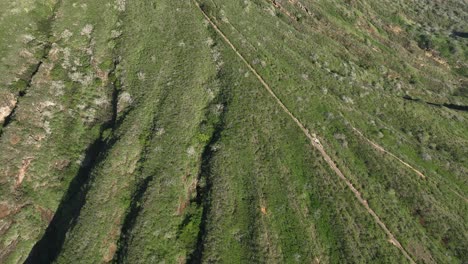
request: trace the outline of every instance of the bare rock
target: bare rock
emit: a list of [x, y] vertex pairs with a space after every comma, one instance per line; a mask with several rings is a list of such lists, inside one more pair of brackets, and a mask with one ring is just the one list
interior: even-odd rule
[[16, 106], [17, 102], [17, 100], [16, 96], [11, 93], [7, 92], [8, 93], [0, 93], [0, 124], [4, 123], [6, 118], [10, 115]]

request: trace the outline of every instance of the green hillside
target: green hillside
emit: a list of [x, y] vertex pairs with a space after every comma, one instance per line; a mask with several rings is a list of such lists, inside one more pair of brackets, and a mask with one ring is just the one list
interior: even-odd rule
[[179, 0], [99, 0], [7, 0], [0, 1], [0, 263], [363, 263], [468, 263], [468, 2], [461, 0], [432, 1], [428, 0]]

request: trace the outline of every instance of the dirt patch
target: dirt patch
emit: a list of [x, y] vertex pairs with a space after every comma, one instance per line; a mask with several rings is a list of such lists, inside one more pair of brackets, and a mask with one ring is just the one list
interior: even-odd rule
[[[196, 191], [198, 183], [198, 179], [194, 178], [188, 186], [185, 195], [179, 197], [179, 203], [176, 213], [177, 216], [182, 216], [186, 208], [190, 205], [190, 201], [194, 194], [196, 194]], [[187, 168], [187, 171], [182, 178], [184, 184], [187, 184], [187, 178], [191, 175]]]
[[0, 94], [0, 124], [3, 124], [7, 118], [11, 115], [16, 106], [17, 102], [17, 100], [16, 96], [11, 93], [7, 93], [5, 94]]
[[55, 43], [54, 43], [50, 46], [52, 46], [49, 52], [48, 58], [53, 62], [56, 62], [60, 57], [60, 50], [59, 46]]
[[36, 206], [36, 208], [39, 212], [41, 216], [41, 219], [46, 222], [49, 223], [52, 221], [54, 214], [55, 213], [51, 210], [46, 208], [44, 208], [40, 206]]
[[184, 196], [180, 196], [182, 197], [179, 197], [179, 203], [176, 213], [177, 216], [181, 216], [182, 215], [189, 204], [189, 202]]
[[106, 86], [107, 85], [109, 80], [109, 76], [110, 72], [106, 70], [102, 70], [99, 66], [99, 62], [96, 59], [92, 58], [91, 63], [92, 66], [95, 72], [97, 77], [102, 81], [102, 86]]
[[19, 135], [15, 134], [11, 136], [10, 141], [11, 145], [15, 145], [19, 143], [21, 139]]
[[[17, 214], [18, 213], [24, 208], [31, 205], [31, 203], [25, 203], [18, 206], [14, 205], [10, 205], [5, 202], [1, 203], [0, 204], [0, 219]], [[0, 263], [2, 263], [1, 261]]]
[[68, 167], [70, 164], [71, 163], [70, 160], [57, 160], [56, 162], [55, 160], [53, 167], [56, 169], [61, 171], [62, 170]]
[[120, 228], [123, 219], [122, 218], [123, 215], [122, 212], [116, 212], [113, 216], [114, 220], [112, 224], [112, 228], [107, 236], [102, 243], [104, 245], [108, 245], [107, 250], [107, 251], [103, 257], [103, 262], [107, 263], [112, 262], [116, 256], [118, 249], [117, 243], [113, 242], [118, 240], [119, 236], [121, 235]]
[[22, 183], [29, 168], [33, 160], [33, 158], [24, 158], [22, 162], [22, 166], [19, 171], [16, 177], [17, 178], [16, 181], [15, 188], [18, 188], [21, 184]]
[[108, 263], [112, 261], [115, 254], [117, 250], [117, 245], [115, 243], [111, 243], [106, 254], [103, 259], [104, 262]]
[[177, 259], [177, 263], [179, 264], [183, 264], [187, 263], [186, 256], [179, 256]]
[[390, 31], [397, 35], [401, 33], [402, 32], [403, 32], [402, 28], [398, 26], [392, 25], [390, 25], [389, 28]]
[[5, 203], [1, 203], [0, 206], [0, 219], [2, 219], [6, 217], [11, 214], [11, 211], [9, 206]]
[[429, 58], [431, 58], [438, 63], [444, 66], [449, 68], [449, 66], [447, 62], [443, 59], [438, 56], [434, 51], [425, 51], [425, 56]]

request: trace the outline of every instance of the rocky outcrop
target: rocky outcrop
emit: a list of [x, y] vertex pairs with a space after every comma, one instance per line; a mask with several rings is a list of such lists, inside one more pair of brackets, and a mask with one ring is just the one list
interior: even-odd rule
[[17, 102], [17, 98], [11, 93], [7, 92], [0, 92], [0, 123], [2, 126], [5, 122], [11, 115], [16, 106]]

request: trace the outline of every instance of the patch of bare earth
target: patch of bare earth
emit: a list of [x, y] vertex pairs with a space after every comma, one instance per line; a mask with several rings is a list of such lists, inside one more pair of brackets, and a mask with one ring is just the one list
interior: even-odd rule
[[5, 94], [0, 94], [0, 124], [4, 123], [8, 116], [10, 116], [12, 112], [16, 106], [17, 102], [17, 100], [16, 96], [11, 93], [3, 93]]
[[104, 239], [103, 244], [107, 246], [107, 250], [103, 257], [103, 261], [104, 263], [108, 263], [112, 261], [118, 249], [117, 245], [115, 242], [121, 234], [121, 232], [120, 232], [123, 219], [123, 213], [121, 212], [115, 212], [114, 216], [114, 220], [112, 224], [113, 226], [110, 231], [107, 237]]
[[7, 205], [9, 204], [4, 203], [0, 203], [0, 219], [2, 219], [6, 217], [11, 214], [11, 210], [9, 206]]
[[41, 219], [45, 222], [50, 223], [52, 221], [54, 214], [55, 213], [51, 210], [47, 208], [44, 208], [40, 206], [36, 206], [36, 208], [39, 212], [41, 216]]
[[30, 166], [33, 160], [33, 158], [29, 157], [24, 159], [23, 159], [21, 168], [20, 169], [17, 175], [16, 179], [15, 188], [18, 188], [21, 184], [23, 181]]
[[3, 219], [16, 214], [21, 211], [21, 209], [30, 205], [32, 204], [28, 203], [25, 203], [19, 206], [6, 203], [7, 202], [2, 202], [4, 203], [0, 203], [0, 219]]
[[10, 139], [10, 141], [11, 145], [15, 145], [19, 143], [21, 140], [20, 136], [16, 135], [18, 134], [13, 134]]
[[432, 50], [430, 51], [425, 51], [425, 56], [429, 58], [431, 58], [438, 63], [448, 68], [450, 68], [450, 67], [447, 62], [436, 54], [434, 50], [433, 52]]
[[108, 249], [108, 251], [105, 256], [104, 255], [103, 261], [107, 263], [112, 261], [115, 254], [117, 250], [117, 245], [115, 243], [111, 243]]
[[394, 25], [390, 25], [389, 28], [390, 31], [397, 35], [401, 33], [402, 32], [403, 32], [402, 28], [398, 26]]

